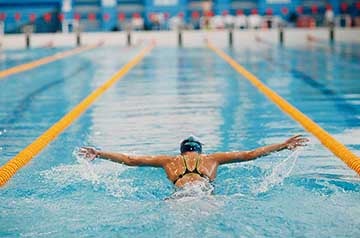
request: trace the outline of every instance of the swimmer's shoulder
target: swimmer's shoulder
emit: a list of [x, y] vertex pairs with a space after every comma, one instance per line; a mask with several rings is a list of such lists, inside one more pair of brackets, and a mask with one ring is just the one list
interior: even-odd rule
[[162, 162], [165, 165], [172, 162], [179, 160], [182, 158], [181, 155], [159, 155], [158, 157]]

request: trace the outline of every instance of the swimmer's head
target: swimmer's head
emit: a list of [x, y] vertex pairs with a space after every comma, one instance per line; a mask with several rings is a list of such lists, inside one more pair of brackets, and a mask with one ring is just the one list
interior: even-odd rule
[[184, 139], [181, 143], [180, 148], [180, 152], [182, 153], [189, 152], [193, 152], [202, 153], [202, 145], [200, 141], [194, 136], [189, 136], [188, 138]]

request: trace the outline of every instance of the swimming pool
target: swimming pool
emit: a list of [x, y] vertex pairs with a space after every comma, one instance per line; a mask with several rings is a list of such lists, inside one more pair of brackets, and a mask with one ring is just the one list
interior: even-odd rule
[[[212, 51], [206, 48], [170, 48], [156, 47], [144, 60], [104, 94], [87, 111], [25, 167], [16, 174], [0, 191], [2, 201], [0, 207], [0, 237], [200, 237], [359, 237], [360, 220], [360, 181], [358, 176], [298, 124], [287, 116]], [[310, 117], [355, 153], [360, 154], [360, 85], [358, 82], [360, 49], [359, 45], [336, 45], [332, 48], [321, 44], [309, 47], [283, 48], [261, 44], [237, 49], [226, 49], [226, 52], [270, 87]], [[140, 50], [140, 48], [102, 47], [0, 80], [0, 163], [4, 164], [76, 105], [85, 97], [109, 78]], [[215, 184], [215, 195], [164, 201], [175, 191], [162, 169], [141, 167], [135, 168], [100, 160], [89, 163], [74, 155], [76, 148], [83, 145], [94, 145], [103, 149], [135, 154], [177, 154], [180, 140], [193, 133], [203, 140], [205, 153], [233, 150], [245, 150], [272, 143], [279, 142], [296, 133], [304, 134], [312, 140], [309, 146], [295, 152], [283, 151], [251, 162], [220, 166]], [[26, 52], [42, 57], [45, 52]]]

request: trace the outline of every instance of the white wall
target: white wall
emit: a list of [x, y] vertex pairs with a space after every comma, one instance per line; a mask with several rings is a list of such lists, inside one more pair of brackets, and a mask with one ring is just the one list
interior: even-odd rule
[[[279, 33], [277, 29], [269, 30], [239, 30], [234, 32], [233, 37], [233, 41], [234, 47], [251, 46], [256, 45], [259, 40], [266, 43], [274, 44], [278, 44], [279, 40]], [[184, 31], [182, 37], [184, 47], [200, 47], [204, 46], [204, 38], [208, 39], [220, 47], [228, 47], [228, 31], [224, 30], [214, 30], [212, 31]], [[318, 40], [325, 43], [329, 41], [329, 30], [325, 28], [307, 29], [291, 28], [284, 31], [284, 37], [285, 45], [300, 45], [308, 43], [307, 39], [309, 35]], [[177, 46], [178, 38], [178, 33], [174, 31], [142, 31], [137, 32], [132, 32], [131, 38], [134, 45], [149, 41], [156, 41], [157, 45], [164, 46]], [[31, 37], [31, 47], [42, 47], [53, 46], [58, 47], [69, 46], [71, 47], [76, 45], [76, 35], [72, 33], [67, 34], [58, 33], [52, 34], [33, 34]], [[102, 42], [106, 45], [121, 45], [126, 46], [127, 40], [127, 32], [99, 32], [97, 33], [82, 33], [81, 40], [81, 44], [94, 44]], [[26, 48], [25, 34], [17, 34], [15, 35], [3, 35], [0, 39], [2, 49]], [[336, 42], [355, 42], [360, 43], [360, 28], [352, 29], [338, 28], [335, 32], [335, 38]]]

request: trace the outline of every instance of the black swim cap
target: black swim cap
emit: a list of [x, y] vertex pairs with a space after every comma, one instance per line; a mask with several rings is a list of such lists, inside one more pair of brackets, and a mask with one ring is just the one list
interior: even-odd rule
[[181, 142], [180, 149], [181, 153], [189, 152], [190, 151], [194, 151], [200, 153], [202, 153], [202, 145], [198, 139], [194, 136], [191, 136]]

